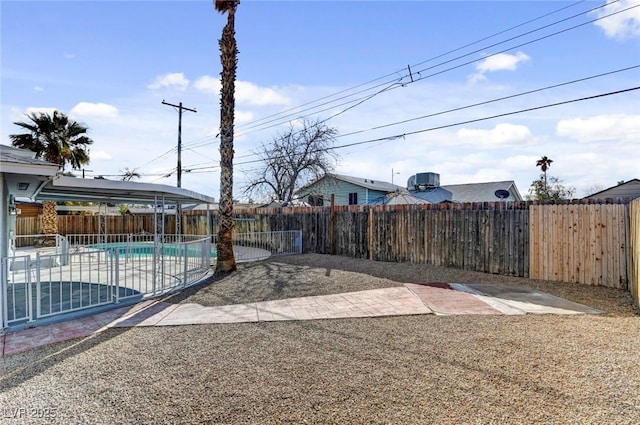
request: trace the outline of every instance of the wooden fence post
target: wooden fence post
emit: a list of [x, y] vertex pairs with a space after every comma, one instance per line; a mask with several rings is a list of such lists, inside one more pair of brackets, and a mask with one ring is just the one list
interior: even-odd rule
[[335, 227], [336, 223], [335, 216], [335, 194], [331, 194], [331, 198], [329, 224], [330, 241], [329, 246], [331, 255], [335, 255], [335, 246], [336, 248], [335, 239], [336, 230]]

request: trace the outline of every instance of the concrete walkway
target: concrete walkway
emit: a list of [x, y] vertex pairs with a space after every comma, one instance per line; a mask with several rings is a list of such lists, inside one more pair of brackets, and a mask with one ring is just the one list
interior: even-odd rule
[[406, 284], [402, 286], [322, 296], [316, 296], [234, 305], [207, 307], [196, 304], [174, 304], [157, 300], [148, 300], [138, 304], [63, 322], [0, 334], [0, 352], [2, 356], [15, 354], [41, 346], [91, 335], [111, 327], [156, 326], [171, 326], [205, 324], [353, 318], [428, 314], [448, 315], [489, 314], [493, 315], [536, 314], [597, 314], [601, 311], [526, 287], [483, 284], [436, 283]]

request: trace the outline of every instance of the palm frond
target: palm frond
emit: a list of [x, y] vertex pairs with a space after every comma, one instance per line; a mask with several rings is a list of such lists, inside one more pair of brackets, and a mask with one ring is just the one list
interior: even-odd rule
[[217, 11], [223, 14], [227, 12], [231, 9], [236, 7], [240, 2], [240, 0], [214, 0], [214, 6], [216, 10]]

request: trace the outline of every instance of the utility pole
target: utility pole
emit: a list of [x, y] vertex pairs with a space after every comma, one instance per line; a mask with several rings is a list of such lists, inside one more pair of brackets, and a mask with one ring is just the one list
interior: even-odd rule
[[190, 111], [196, 113], [196, 109], [191, 109], [183, 106], [182, 101], [177, 105], [168, 103], [163, 100], [162, 103], [164, 105], [171, 106], [177, 108], [179, 113], [178, 130], [178, 146], [177, 150], [178, 154], [177, 167], [177, 187], [181, 187], [181, 176], [182, 172], [181, 153], [182, 149], [181, 134], [182, 112], [184, 110]]
[[[165, 105], [170, 106], [178, 109], [179, 116], [178, 127], [178, 135], [177, 158], [177, 188], [181, 187], [182, 170], [181, 151], [182, 153], [181, 131], [182, 115], [182, 111], [185, 110], [196, 113], [196, 109], [191, 109], [183, 106], [182, 101], [177, 105], [165, 102], [163, 99], [162, 104]], [[181, 223], [182, 219], [181, 215], [182, 211], [180, 202], [176, 206], [176, 234], [180, 236], [182, 234]]]

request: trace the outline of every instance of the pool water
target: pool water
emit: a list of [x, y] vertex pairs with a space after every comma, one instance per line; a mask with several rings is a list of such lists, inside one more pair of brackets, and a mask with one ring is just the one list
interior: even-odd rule
[[[149, 256], [149, 257], [153, 256], [154, 250], [154, 245], [150, 242], [136, 242], [134, 243], [106, 243], [89, 245], [88, 247], [108, 251], [112, 253], [116, 251], [118, 252], [119, 256]], [[185, 252], [185, 245], [163, 244], [165, 245], [158, 245], [159, 255], [168, 256], [184, 256]], [[197, 247], [187, 246], [187, 253], [190, 257], [199, 255], [199, 248]], [[210, 257], [217, 257], [216, 249], [212, 247]]]

